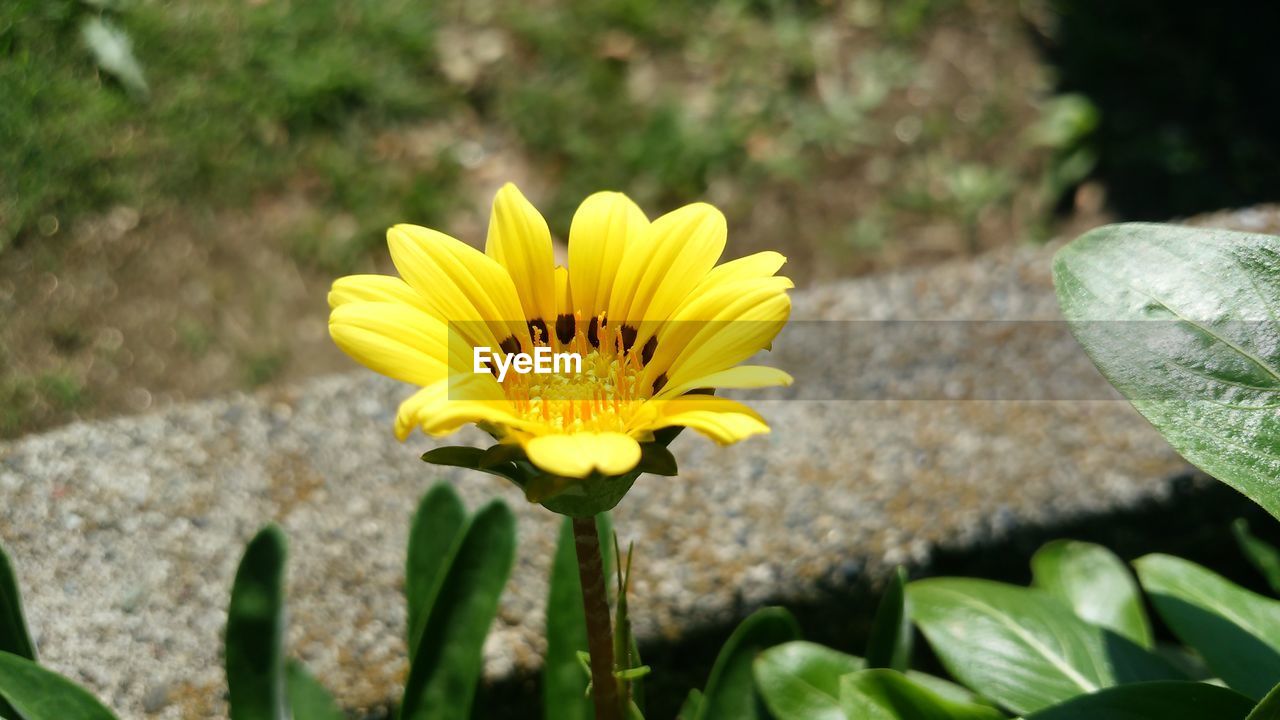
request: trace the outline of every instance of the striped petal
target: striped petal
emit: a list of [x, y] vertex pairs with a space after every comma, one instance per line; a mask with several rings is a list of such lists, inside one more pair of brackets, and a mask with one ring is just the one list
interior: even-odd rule
[[567, 477], [580, 478], [588, 476], [594, 471], [607, 475], [618, 475], [632, 470], [640, 460], [641, 451], [638, 442], [629, 435], [616, 432], [579, 432], [571, 434], [547, 434], [531, 438], [524, 443], [525, 451], [534, 465], [547, 472]]
[[726, 221], [718, 209], [704, 203], [695, 203], [678, 209], [655, 220], [641, 242], [628, 244], [611, 293], [608, 315], [611, 325], [622, 323], [632, 325], [638, 332], [634, 341], [642, 344], [661, 322], [669, 317], [713, 267], [723, 251], [727, 235]]
[[425, 312], [432, 313], [432, 308], [423, 296], [418, 293], [400, 278], [392, 276], [369, 274], [342, 277], [334, 282], [328, 295], [330, 309], [352, 302], [397, 302], [415, 307]]
[[498, 347], [505, 338], [513, 336], [526, 343], [528, 334], [515, 286], [506, 270], [496, 261], [470, 246], [436, 231], [412, 225], [396, 225], [388, 231], [388, 244], [393, 262], [401, 276], [436, 309], [438, 317], [454, 325], [467, 340], [476, 345]]
[[769, 428], [760, 415], [747, 406], [732, 400], [711, 396], [693, 396], [670, 400], [651, 401], [645, 405], [654, 407], [632, 432], [651, 431], [667, 427], [680, 426], [693, 429], [722, 445], [731, 444], [751, 436], [770, 432]]
[[554, 257], [551, 236], [546, 222], [537, 210], [513, 184], [508, 183], [501, 188], [494, 199], [485, 252], [505, 268], [514, 283], [523, 313], [509, 319], [540, 320], [549, 326], [555, 319]]
[[654, 399], [674, 398], [695, 389], [751, 389], [776, 386], [789, 387], [795, 380], [787, 373], [774, 367], [751, 365], [741, 365], [683, 382], [679, 385], [667, 384], [660, 393], [655, 394]]
[[616, 192], [599, 192], [590, 196], [580, 205], [571, 222], [568, 246], [568, 266], [572, 299], [579, 318], [587, 322], [609, 310], [611, 295], [626, 248], [643, 240], [649, 228], [649, 221], [637, 205], [624, 195]]
[[352, 358], [374, 371], [402, 381], [420, 385], [428, 385], [444, 379], [449, 373], [451, 364], [456, 369], [465, 368], [469, 358], [469, 347], [442, 322], [420, 310], [400, 303], [358, 302], [341, 305], [331, 312], [329, 324], [330, 334], [337, 345]]

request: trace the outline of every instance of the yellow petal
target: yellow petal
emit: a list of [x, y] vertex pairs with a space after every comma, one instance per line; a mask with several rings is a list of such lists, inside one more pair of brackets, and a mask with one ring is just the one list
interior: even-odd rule
[[751, 365], [741, 365], [686, 381], [679, 385], [669, 383], [658, 393], [654, 395], [655, 399], [676, 397], [694, 389], [705, 388], [738, 389], [747, 389], [778, 386], [787, 387], [793, 383], [793, 378], [787, 373], [774, 367]]
[[580, 432], [571, 434], [548, 434], [534, 437], [525, 443], [525, 449], [531, 461], [542, 470], [567, 477], [581, 478], [591, 474], [593, 470], [606, 475], [616, 475], [631, 471], [640, 460], [641, 450], [636, 440], [628, 435], [615, 432]]
[[612, 290], [625, 252], [630, 245], [641, 241], [649, 227], [648, 219], [637, 205], [624, 195], [616, 192], [598, 192], [586, 198], [575, 213], [571, 223], [568, 247], [568, 261], [569, 281], [574, 307], [583, 321], [588, 321], [609, 309]]
[[514, 283], [523, 312], [522, 317], [529, 320], [541, 320], [549, 326], [555, 319], [555, 289], [553, 279], [554, 260], [551, 236], [546, 221], [513, 184], [509, 183], [501, 188], [494, 199], [485, 252], [505, 268]]
[[431, 314], [431, 308], [424, 298], [400, 278], [392, 276], [367, 274], [346, 276], [335, 281], [328, 295], [328, 301], [331, 309], [352, 302], [398, 302], [416, 307]]
[[645, 382], [650, 384], [661, 375], [665, 375], [669, 385], [681, 385], [702, 376], [732, 367], [770, 344], [789, 316], [790, 304], [785, 292], [793, 285], [785, 276], [722, 283], [685, 303], [675, 315], [658, 330], [656, 349], [645, 368]]
[[629, 243], [611, 293], [608, 315], [612, 327], [624, 322], [638, 329], [636, 343], [643, 343], [661, 321], [667, 319], [709, 272], [722, 253], [727, 237], [726, 221], [718, 209], [704, 203], [695, 203], [678, 209], [659, 218], [652, 223], [642, 242]]
[[731, 444], [752, 435], [768, 433], [770, 428], [757, 413], [745, 405], [728, 399], [710, 396], [686, 397], [673, 400], [650, 401], [645, 408], [648, 412], [641, 413], [631, 429], [631, 433], [648, 432], [666, 427], [681, 426], [693, 429], [722, 445]]
[[437, 436], [451, 434], [469, 423], [486, 422], [497, 425], [520, 427], [527, 424], [505, 398], [499, 385], [490, 375], [484, 374], [455, 375], [422, 389], [402, 403], [397, 414], [395, 429], [397, 437], [403, 441], [415, 427], [421, 427], [425, 433]]
[[774, 251], [763, 251], [718, 265], [709, 271], [694, 293], [726, 283], [747, 279], [757, 279], [773, 276], [786, 263], [786, 257]]
[[329, 323], [330, 333], [336, 344], [351, 357], [372, 370], [402, 381], [425, 386], [444, 379], [448, 374], [451, 360], [455, 368], [467, 367], [469, 347], [456, 335], [451, 343], [449, 328], [441, 321], [416, 308], [401, 303], [355, 302], [340, 305], [331, 312]]
[[455, 239], [433, 230], [411, 225], [396, 225], [388, 231], [388, 244], [393, 262], [401, 276], [438, 311], [438, 317], [452, 324], [471, 344], [497, 348], [505, 338], [514, 336], [522, 341], [527, 341], [527, 328], [515, 287], [508, 272], [493, 259]]

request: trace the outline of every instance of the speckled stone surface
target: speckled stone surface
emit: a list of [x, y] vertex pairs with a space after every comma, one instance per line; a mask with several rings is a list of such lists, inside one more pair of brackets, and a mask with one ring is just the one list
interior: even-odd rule
[[[75, 425], [0, 445], [0, 537], [18, 565], [31, 621], [46, 663], [87, 685], [127, 718], [199, 718], [224, 716], [220, 647], [227, 595], [242, 546], [261, 524], [275, 519], [290, 534], [290, 648], [351, 708], [381, 705], [397, 693], [404, 674], [402, 570], [407, 523], [417, 499], [437, 477], [453, 482], [471, 507], [500, 496], [518, 509], [520, 556], [486, 649], [488, 674], [498, 676], [539, 663], [545, 580], [558, 520], [494, 477], [430, 468], [416, 458], [433, 443], [419, 436], [402, 446], [389, 433], [394, 408], [407, 389], [360, 371], [258, 396], [234, 396], [182, 406], [162, 414]], [[798, 323], [776, 345], [777, 361], [801, 372], [795, 391], [757, 404], [774, 426], [773, 434], [724, 450], [687, 433], [672, 446], [683, 467], [680, 478], [642, 478], [614, 515], [621, 536], [639, 543], [632, 606], [641, 636], [673, 638], [701, 622], [768, 602], [799, 598], [853, 566], [872, 575], [897, 562], [926, 559], [933, 547], [989, 539], [1015, 526], [1113, 509], [1167, 494], [1183, 463], [1126, 403], [1114, 399], [1076, 345], [1055, 325], [1014, 326], [1015, 369], [990, 364], [989, 343], [881, 342], [838, 323], [848, 363], [837, 363], [819, 323]], [[1051, 247], [1015, 247], [964, 262], [797, 291], [794, 316], [805, 320], [1057, 320], [1049, 274]], [[1054, 379], [1055, 392], [1038, 399], [1024, 382], [1011, 398], [977, 400], [983, 380], [1012, 372]], [[1213, 217], [1213, 225], [1274, 230], [1276, 213], [1264, 209]]]

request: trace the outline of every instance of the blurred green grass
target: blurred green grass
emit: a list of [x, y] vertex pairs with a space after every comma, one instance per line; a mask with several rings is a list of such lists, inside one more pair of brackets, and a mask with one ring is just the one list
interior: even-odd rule
[[[381, 229], [402, 219], [435, 224], [463, 200], [457, 193], [462, 172], [453, 147], [446, 145], [425, 163], [380, 162], [379, 136], [407, 125], [463, 117], [516, 137], [523, 151], [556, 174], [547, 211], [554, 228], [562, 233], [579, 198], [599, 188], [625, 188], [647, 207], [665, 207], [704, 195], [716, 178], [730, 178], [740, 188], [799, 183], [826, 163], [867, 153], [867, 146], [893, 140], [872, 116], [891, 93], [909, 84], [918, 70], [915, 46], [940, 16], [964, 6], [960, 0], [873, 1], [831, 5], [803, 0], [609, 1], [434, 3], [321, 0], [253, 2], [10, 0], [0, 10], [0, 118], [0, 244], [48, 233], [119, 202], [152, 210], [246, 206], [261, 192], [299, 185], [323, 206], [359, 219], [357, 231], [334, 239], [317, 227], [299, 227], [290, 249], [301, 260], [334, 271], [348, 270], [380, 239]], [[859, 61], [860, 92], [836, 98], [815, 93], [815, 35], [828, 26], [853, 23], [874, 34], [876, 43]], [[129, 40], [150, 92], [128, 92], [86, 45], [81, 29], [87, 22], [100, 22]], [[442, 72], [442, 56], [474, 53], [470, 36], [458, 52], [437, 46], [442, 28], [467, 32], [482, 27], [501, 31], [500, 57], [468, 61], [480, 67], [462, 80]], [[977, 195], [984, 205], [1008, 197], [1009, 169], [972, 167], [970, 162], [948, 163], [941, 172], [968, 177], [997, 177]], [[955, 184], [955, 197], [923, 197], [961, 220], [974, 213], [964, 194], [972, 184]], [[876, 216], [918, 209], [919, 198], [898, 198], [859, 224], [863, 246]], [[994, 95], [977, 132], [995, 136], [1010, 129]], [[934, 141], [953, 125], [944, 113], [927, 119], [916, 134]], [[659, 77], [637, 84], [636, 58]]]
[[[428, 3], [315, 1], [302, 3], [185, 2], [89, 3], [64, 0], [12, 0], [0, 6], [0, 120], [0, 164], [5, 170], [0, 181], [0, 243], [61, 225], [119, 202], [156, 209], [184, 206], [216, 207], [248, 203], [255, 195], [304, 174], [318, 178], [327, 203], [378, 219], [400, 213], [439, 219], [440, 199], [412, 192], [419, 179], [369, 163], [374, 133], [395, 123], [442, 115], [458, 101], [457, 94], [428, 70], [435, 23]], [[82, 39], [82, 24], [100, 17], [127, 35], [152, 91], [146, 101], [121, 90], [113, 76], [100, 71]]]

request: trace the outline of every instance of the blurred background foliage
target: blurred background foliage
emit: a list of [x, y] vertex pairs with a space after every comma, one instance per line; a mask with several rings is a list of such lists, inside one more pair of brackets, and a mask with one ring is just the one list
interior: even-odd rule
[[709, 199], [730, 216], [730, 255], [777, 247], [790, 257], [789, 273], [804, 283], [941, 259], [1100, 223], [1109, 214], [1160, 217], [1259, 199], [1275, 184], [1274, 83], [1255, 59], [1268, 12], [1240, 0], [1236, 21], [1215, 19], [1209, 6], [1173, 13], [1153, 1], [1114, 6], [1089, 0], [605, 0], [232, 0], [10, 0], [0, 5], [0, 350], [0, 437], [79, 417], [151, 409], [187, 397], [260, 386], [347, 367], [325, 337], [323, 290], [336, 273], [389, 270], [381, 248], [383, 228], [400, 220], [439, 227], [475, 244], [482, 242], [491, 192], [514, 179], [544, 211], [561, 239], [578, 200], [598, 188], [623, 189], [654, 214], [694, 199]]

